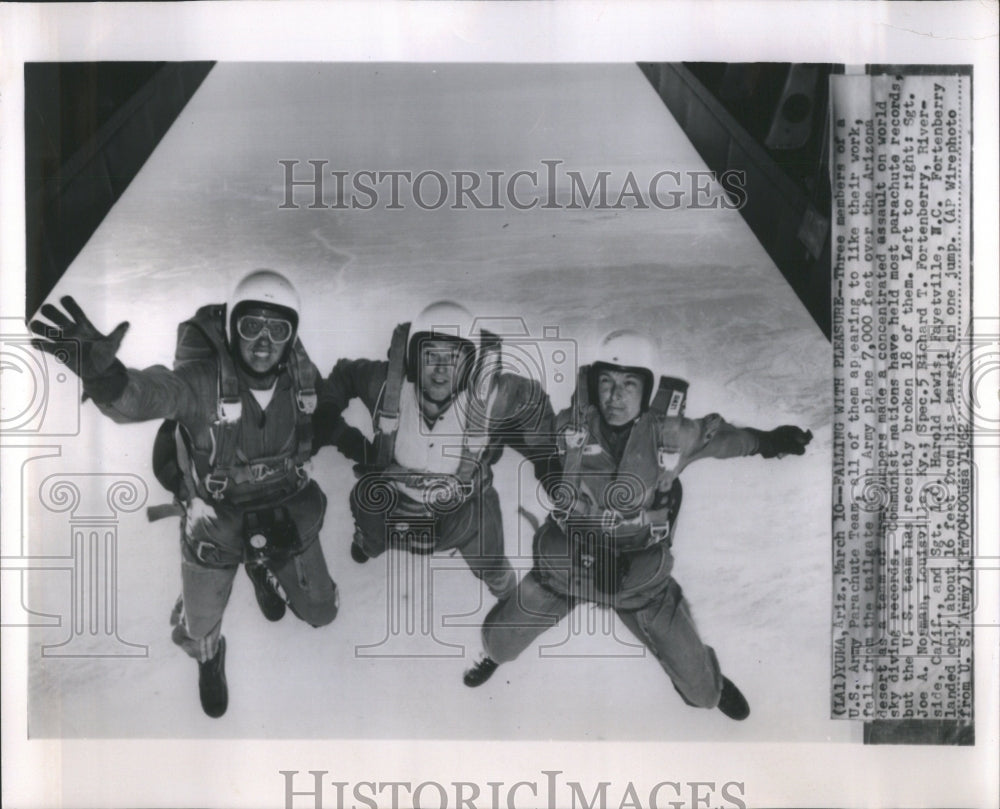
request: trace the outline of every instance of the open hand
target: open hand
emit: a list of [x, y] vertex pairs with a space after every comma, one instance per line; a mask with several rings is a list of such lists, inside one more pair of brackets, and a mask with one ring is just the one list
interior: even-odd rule
[[32, 339], [32, 345], [38, 349], [54, 355], [61, 347], [63, 341], [76, 341], [79, 345], [79, 352], [71, 356], [67, 366], [85, 381], [102, 377], [111, 368], [123, 338], [129, 327], [129, 322], [122, 322], [108, 335], [103, 334], [95, 328], [72, 296], [64, 296], [60, 301], [66, 312], [51, 304], [44, 304], [39, 313], [52, 323], [39, 319], [32, 320], [28, 326], [37, 337]]

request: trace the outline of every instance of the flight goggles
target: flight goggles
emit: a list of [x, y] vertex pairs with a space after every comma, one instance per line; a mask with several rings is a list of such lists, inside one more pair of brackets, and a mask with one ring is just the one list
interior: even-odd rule
[[449, 367], [455, 366], [458, 362], [461, 352], [460, 347], [454, 344], [442, 346], [438, 345], [428, 345], [423, 347], [421, 354], [424, 365], [430, 367], [444, 366]]
[[286, 343], [292, 336], [294, 330], [291, 322], [287, 319], [266, 317], [248, 314], [237, 319], [237, 331], [240, 337], [249, 341], [256, 340], [266, 330], [271, 342], [278, 344]]

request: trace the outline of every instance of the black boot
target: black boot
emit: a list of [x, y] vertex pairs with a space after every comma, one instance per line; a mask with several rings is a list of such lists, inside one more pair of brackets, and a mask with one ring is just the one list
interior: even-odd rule
[[215, 718], [221, 717], [226, 711], [228, 706], [228, 690], [224, 667], [225, 661], [225, 637], [220, 637], [216, 654], [213, 658], [203, 663], [199, 661], [199, 691], [201, 704], [205, 713], [209, 716]]
[[723, 685], [719, 703], [717, 707], [729, 718], [739, 721], [746, 719], [750, 713], [748, 702], [738, 688], [727, 678], [723, 676]]
[[495, 661], [487, 655], [482, 654], [475, 664], [465, 671], [463, 678], [464, 684], [469, 687], [476, 687], [488, 681], [500, 664]]
[[357, 564], [365, 564], [370, 558], [363, 549], [357, 542], [352, 542], [350, 552], [351, 557]]
[[253, 583], [257, 602], [261, 611], [267, 620], [274, 622], [282, 619], [286, 611], [286, 602], [278, 590], [278, 584], [274, 576], [264, 564], [259, 563], [245, 565], [246, 572]]

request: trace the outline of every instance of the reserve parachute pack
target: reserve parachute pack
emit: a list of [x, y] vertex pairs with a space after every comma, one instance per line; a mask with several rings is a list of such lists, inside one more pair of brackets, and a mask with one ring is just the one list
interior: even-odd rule
[[374, 437], [374, 455], [369, 466], [389, 477], [416, 487], [421, 487], [443, 477], [450, 477], [459, 486], [461, 497], [466, 498], [473, 492], [481, 470], [481, 459], [489, 443], [490, 413], [502, 411], [504, 403], [499, 401], [502, 394], [496, 383], [501, 365], [502, 342], [500, 337], [485, 330], [480, 333], [479, 349], [466, 391], [467, 395], [463, 423], [462, 453], [456, 472], [450, 476], [435, 475], [402, 468], [394, 464], [395, 443], [399, 426], [400, 400], [403, 384], [406, 379], [406, 354], [411, 323], [401, 323], [395, 327], [390, 344], [387, 379], [380, 392], [373, 417]]
[[[226, 305], [210, 304], [200, 308], [193, 317], [179, 324], [173, 366], [175, 370], [189, 363], [215, 359], [218, 367], [217, 417], [212, 426], [213, 452], [207, 460], [208, 472], [199, 476], [190, 437], [181, 425], [169, 419], [162, 423], [155, 438], [152, 455], [154, 473], [157, 479], [176, 498], [173, 506], [154, 506], [147, 511], [150, 520], [182, 513], [184, 503], [197, 495], [206, 495], [213, 500], [221, 499], [231, 479], [253, 474], [248, 463], [237, 458], [237, 445], [242, 406], [237, 370], [226, 340]], [[296, 450], [291, 460], [299, 470], [312, 455], [311, 415], [317, 404], [315, 369], [297, 335], [287, 360], [296, 400]]]

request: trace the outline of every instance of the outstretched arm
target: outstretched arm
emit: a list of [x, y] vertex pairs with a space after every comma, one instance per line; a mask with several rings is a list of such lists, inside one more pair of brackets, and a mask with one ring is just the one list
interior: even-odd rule
[[370, 412], [374, 412], [380, 391], [387, 375], [387, 363], [367, 360], [342, 360], [337, 361], [329, 376], [318, 385], [318, 396], [317, 407], [313, 415], [314, 453], [324, 446], [334, 446], [344, 455], [357, 463], [365, 463], [370, 444], [361, 432], [344, 421], [341, 415], [353, 398], [360, 398]]
[[[371, 445], [362, 432], [346, 423], [333, 401], [328, 398], [325, 403], [321, 392], [320, 394], [317, 407], [312, 416], [313, 440], [312, 453], [317, 453], [323, 446], [333, 446], [343, 455], [356, 463], [365, 463]], [[319, 386], [320, 392], [324, 383]]]
[[560, 469], [559, 457], [556, 439], [556, 421], [549, 398], [538, 382], [513, 375], [504, 374], [501, 378], [499, 395], [503, 397], [501, 411], [492, 418], [491, 432], [503, 444], [512, 447], [533, 464], [536, 478], [541, 481], [554, 480]]
[[[120, 396], [107, 403], [94, 397], [100, 411], [118, 423], [127, 423], [152, 419], [174, 419], [186, 425], [196, 422], [199, 397], [192, 384], [198, 382], [158, 364], [142, 370], [126, 369], [126, 383]], [[214, 403], [217, 392], [214, 388], [216, 373], [214, 366], [203, 375], [205, 379], [211, 379], [213, 384], [208, 386], [202, 400]]]
[[34, 319], [29, 327], [36, 336], [31, 343], [38, 349], [52, 354], [63, 353], [68, 340], [76, 345], [66, 358], [66, 366], [82, 379], [85, 398], [92, 398], [103, 412], [117, 422], [128, 422], [159, 418], [184, 418], [195, 405], [195, 398], [188, 382], [166, 367], [158, 365], [142, 371], [126, 368], [116, 355], [129, 324], [123, 321], [107, 336], [94, 326], [72, 296], [65, 296], [60, 301], [63, 309], [51, 304], [44, 304], [39, 313], [48, 320]]
[[802, 455], [812, 438], [812, 432], [787, 424], [767, 432], [751, 428], [740, 428], [730, 424], [716, 413], [696, 420], [684, 419], [673, 425], [666, 423], [665, 428], [668, 432], [666, 444], [674, 443], [689, 462], [706, 457], [723, 458], [759, 454], [765, 458], [783, 457], [787, 455]]

